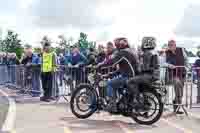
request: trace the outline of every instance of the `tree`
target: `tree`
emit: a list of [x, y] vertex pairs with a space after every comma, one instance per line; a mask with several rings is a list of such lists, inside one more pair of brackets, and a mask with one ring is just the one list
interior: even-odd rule
[[55, 48], [55, 50], [57, 54], [62, 53], [63, 53], [67, 50], [70, 49], [70, 46], [74, 45], [73, 41], [75, 40], [71, 37], [67, 38], [63, 35], [59, 35], [58, 37], [59, 39], [59, 43], [58, 41], [59, 46]]
[[78, 45], [81, 49], [85, 49], [89, 48], [89, 43], [87, 39], [87, 34], [86, 34], [82, 32], [81, 31], [80, 36], [78, 41]]
[[80, 36], [78, 42], [78, 46], [82, 49], [95, 48], [96, 48], [96, 42], [92, 41], [88, 41], [88, 37], [87, 39], [88, 35], [82, 32], [81, 31]]
[[23, 48], [21, 42], [20, 38], [19, 40], [18, 38], [18, 34], [13, 32], [14, 31], [8, 30], [7, 36], [5, 38], [2, 42], [1, 45], [2, 43], [1, 47], [2, 45], [2, 51], [9, 52], [15, 52], [18, 58], [22, 58], [21, 57], [23, 51]]
[[59, 43], [59, 47], [64, 49], [69, 47], [69, 43], [68, 45], [67, 40], [64, 35], [59, 35], [58, 38], [60, 39]]
[[49, 39], [48, 36], [45, 35], [42, 39], [42, 41], [40, 42], [42, 45], [43, 46], [45, 42], [51, 43], [50, 37]]
[[42, 53], [42, 49], [39, 47], [35, 47], [34, 50], [34, 52], [39, 54]]

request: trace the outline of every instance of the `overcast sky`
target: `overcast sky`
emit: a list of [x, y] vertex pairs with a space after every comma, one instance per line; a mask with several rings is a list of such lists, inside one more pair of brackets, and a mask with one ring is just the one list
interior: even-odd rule
[[43, 35], [47, 35], [55, 39], [60, 34], [65, 34], [69, 36], [77, 37], [79, 32], [83, 31], [88, 33], [90, 38], [97, 41], [106, 41], [111, 40], [115, 37], [120, 36], [127, 36], [132, 43], [138, 43], [144, 35], [151, 35], [157, 37], [157, 38], [161, 44], [172, 38], [183, 41], [184, 40], [190, 41], [192, 40], [199, 41], [200, 35], [200, 2], [197, 0], [0, 0], [0, 26], [3, 30], [12, 29], [20, 34], [20, 38], [27, 42], [34, 44], [40, 40]]

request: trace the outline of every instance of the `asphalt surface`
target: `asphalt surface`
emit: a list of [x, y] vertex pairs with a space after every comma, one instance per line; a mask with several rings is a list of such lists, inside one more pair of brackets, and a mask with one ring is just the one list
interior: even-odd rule
[[53, 133], [108, 133], [112, 132], [117, 133], [167, 133], [200, 133], [200, 118], [198, 116], [200, 109], [196, 109], [196, 111], [188, 110], [191, 113], [196, 116], [189, 115], [189, 117], [182, 115], [177, 116], [170, 112], [165, 112], [163, 116], [160, 121], [159, 121], [153, 125], [149, 126], [145, 126], [137, 124], [131, 119], [120, 116], [112, 116], [108, 113], [102, 112], [99, 114], [95, 114], [91, 117], [87, 119], [83, 120], [78, 119], [74, 117], [69, 108], [69, 104], [62, 102], [55, 104], [54, 102], [50, 103], [45, 103], [41, 102], [37, 99], [32, 100], [34, 99], [28, 100], [27, 99], [17, 103], [17, 115], [15, 129], [14, 128], [15, 133], [45, 133], [43, 132]]
[[[160, 121], [150, 126], [146, 126], [140, 125], [135, 123], [132, 119], [120, 116], [112, 116], [108, 113], [102, 112], [99, 114], [95, 113], [92, 117], [84, 120], [77, 119], [71, 112], [69, 107], [69, 103], [65, 102], [62, 98], [57, 104], [54, 102], [48, 103], [40, 102], [38, 98], [32, 98], [28, 96], [22, 97], [23, 96], [17, 97], [11, 96], [15, 99], [17, 108], [16, 109], [16, 114], [15, 128], [10, 133], [81, 133], [111, 133], [109, 132], [118, 133], [200, 133], [200, 108], [192, 109], [187, 109], [189, 113], [189, 116], [181, 115], [177, 116], [172, 113], [168, 111], [164, 113]], [[8, 93], [10, 96], [12, 95]]]

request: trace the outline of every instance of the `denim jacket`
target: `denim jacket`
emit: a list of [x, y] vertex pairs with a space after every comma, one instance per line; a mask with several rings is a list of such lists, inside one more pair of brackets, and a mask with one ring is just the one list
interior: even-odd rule
[[41, 59], [37, 54], [33, 54], [32, 57], [32, 64], [39, 65], [41, 64]]

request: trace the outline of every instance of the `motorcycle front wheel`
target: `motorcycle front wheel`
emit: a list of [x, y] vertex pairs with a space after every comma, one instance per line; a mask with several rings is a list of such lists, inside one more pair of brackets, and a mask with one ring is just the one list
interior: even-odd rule
[[140, 93], [143, 95], [144, 105], [146, 109], [138, 111], [137, 113], [139, 113], [138, 115], [134, 115], [133, 113], [132, 118], [136, 123], [144, 125], [151, 125], [158, 121], [162, 115], [164, 107], [164, 105], [160, 96], [156, 91], [152, 90], [144, 90], [144, 91]]
[[76, 117], [81, 119], [85, 119], [89, 117], [94, 113], [96, 112], [97, 108], [97, 101], [98, 97], [95, 89], [93, 89], [90, 85], [86, 84], [80, 84], [75, 90], [72, 94], [70, 103], [70, 107], [72, 112]]

